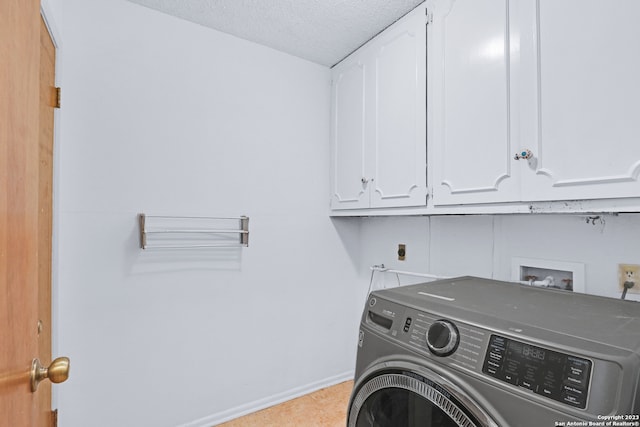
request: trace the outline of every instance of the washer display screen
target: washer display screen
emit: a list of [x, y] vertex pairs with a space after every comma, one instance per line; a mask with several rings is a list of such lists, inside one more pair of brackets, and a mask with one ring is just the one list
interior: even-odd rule
[[489, 346], [483, 365], [483, 372], [502, 381], [528, 389], [535, 393], [574, 407], [582, 409], [586, 408], [591, 367], [591, 361], [585, 359], [546, 349], [496, 335], [491, 335]]

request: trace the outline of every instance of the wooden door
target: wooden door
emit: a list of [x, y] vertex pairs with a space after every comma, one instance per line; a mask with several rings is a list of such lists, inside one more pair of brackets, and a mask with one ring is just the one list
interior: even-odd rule
[[0, 426], [49, 427], [52, 423], [50, 383], [44, 381], [35, 393], [31, 392], [30, 373], [33, 358], [39, 358], [47, 367], [51, 358], [51, 217], [53, 120], [52, 93], [55, 50], [40, 16], [39, 0], [8, 0], [0, 2], [0, 57], [8, 59], [0, 62], [0, 90], [3, 95], [0, 106]]

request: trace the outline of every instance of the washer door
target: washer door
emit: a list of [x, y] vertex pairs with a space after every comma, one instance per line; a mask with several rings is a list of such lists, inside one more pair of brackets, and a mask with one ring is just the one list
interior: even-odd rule
[[348, 427], [487, 427], [495, 425], [480, 408], [471, 404], [465, 396], [453, 394], [451, 388], [416, 373], [407, 371], [394, 371], [376, 374], [363, 383], [353, 398], [349, 413]]

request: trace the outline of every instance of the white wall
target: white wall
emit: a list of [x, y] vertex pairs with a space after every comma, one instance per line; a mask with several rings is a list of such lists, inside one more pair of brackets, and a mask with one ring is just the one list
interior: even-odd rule
[[49, 29], [53, 34], [54, 42], [59, 49], [62, 39], [61, 35], [62, 21], [62, 13], [63, 7], [61, 2], [65, 0], [40, 0], [41, 10], [49, 28]]
[[[120, 0], [52, 0], [63, 38], [60, 63], [63, 92], [56, 182], [57, 258], [54, 281], [58, 284], [59, 328], [55, 349], [72, 359], [71, 380], [56, 387], [61, 427], [208, 426], [243, 413], [346, 378], [353, 370], [357, 324], [369, 284], [370, 265], [384, 263], [388, 268], [448, 275], [475, 275], [509, 280], [512, 255], [586, 263], [587, 292], [619, 298], [615, 285], [618, 263], [639, 263], [640, 215], [605, 216], [605, 224], [587, 225], [584, 216], [553, 215], [368, 218], [328, 218], [329, 70], [301, 60]], [[153, 253], [137, 249], [137, 213], [187, 215], [250, 215], [251, 223], [250, 248], [215, 252]], [[397, 243], [407, 244], [407, 260], [396, 261]], [[375, 280], [397, 280], [379, 275]]]
[[[640, 214], [602, 215], [598, 220], [586, 222], [588, 215], [533, 215], [442, 216], [407, 218], [366, 218], [361, 220], [361, 272], [366, 271], [371, 265], [384, 263], [389, 268], [447, 276], [473, 275], [501, 280], [511, 280], [511, 263], [513, 257], [519, 257], [580, 263], [585, 264], [585, 289], [587, 293], [620, 299], [621, 293], [618, 287], [618, 264], [640, 264]], [[376, 286], [394, 286], [397, 282], [396, 276], [388, 273], [377, 273]], [[398, 261], [396, 253], [398, 243], [407, 244], [406, 261]], [[418, 280], [407, 276], [400, 276], [400, 284], [412, 283]], [[627, 293], [627, 299], [640, 300], [640, 293]]]
[[[61, 53], [63, 104], [58, 145], [57, 202], [59, 334], [56, 349], [73, 360], [70, 381], [57, 387], [61, 427], [208, 426], [253, 409], [348, 378], [354, 367], [358, 317], [359, 260], [356, 254], [359, 226], [328, 218], [329, 69], [120, 0], [63, 0], [63, 49]], [[180, 215], [250, 215], [250, 248], [207, 252], [154, 253], [138, 249], [137, 213]]]

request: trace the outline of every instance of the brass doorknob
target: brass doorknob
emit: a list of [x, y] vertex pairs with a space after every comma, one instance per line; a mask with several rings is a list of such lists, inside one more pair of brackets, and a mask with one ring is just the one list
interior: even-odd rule
[[60, 383], [65, 381], [69, 378], [70, 360], [66, 357], [59, 357], [52, 361], [48, 368], [42, 366], [40, 361], [37, 358], [33, 360], [30, 374], [31, 382], [31, 391], [35, 392], [40, 382], [47, 378], [53, 383]]

